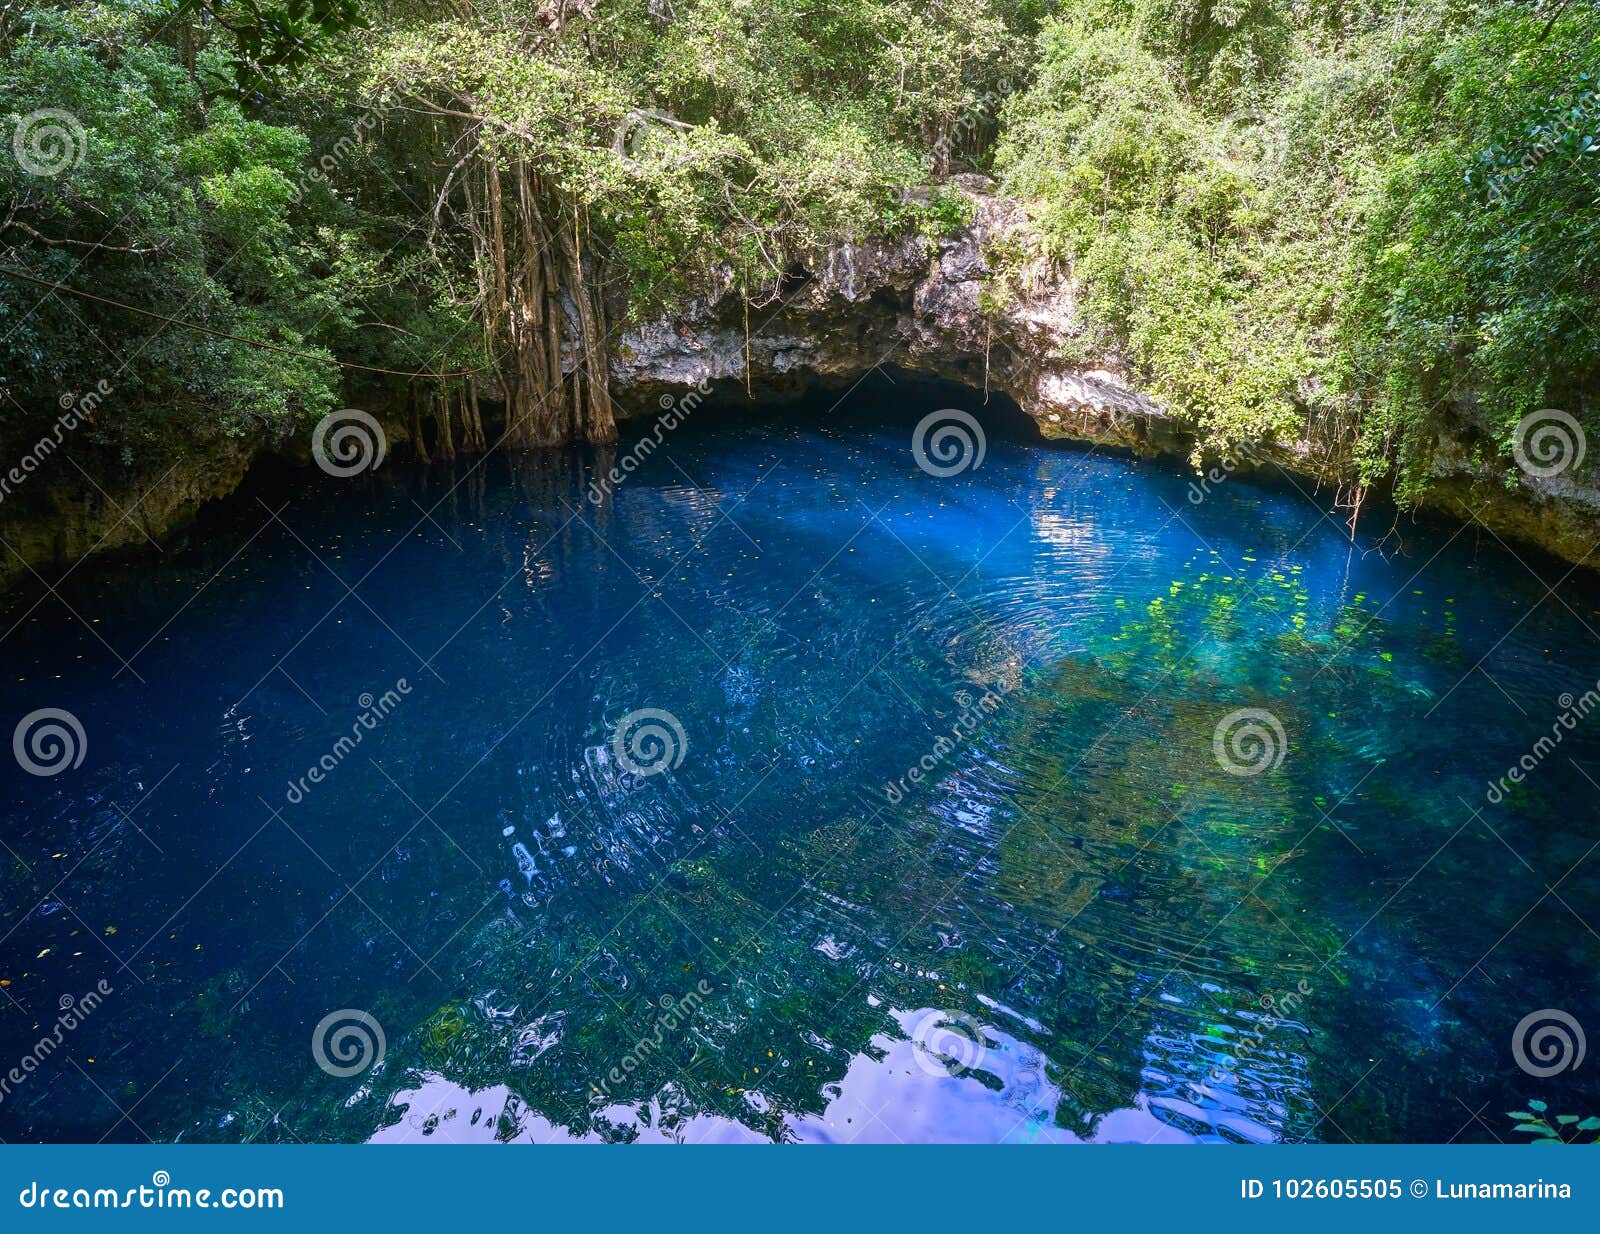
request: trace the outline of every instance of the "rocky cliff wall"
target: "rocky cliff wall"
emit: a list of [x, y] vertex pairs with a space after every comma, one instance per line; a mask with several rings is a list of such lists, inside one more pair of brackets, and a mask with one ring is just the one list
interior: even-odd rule
[[[837, 244], [803, 267], [793, 268], [767, 304], [751, 303], [747, 335], [744, 299], [732, 292], [697, 302], [675, 318], [636, 323], [622, 335], [611, 364], [622, 408], [643, 414], [702, 382], [743, 381], [756, 399], [792, 394], [817, 380], [849, 380], [880, 362], [1007, 395], [1037, 423], [1042, 437], [1121, 447], [1140, 455], [1192, 456], [1197, 437], [1178, 409], [1166, 409], [1138, 388], [1137, 378], [1115, 354], [1082, 365], [1061, 358], [1082, 353], [1084, 326], [1071, 285], [1047, 285], [1037, 293], [986, 311], [984, 292], [991, 274], [986, 252], [1026, 221], [1020, 205], [1000, 198], [980, 176], [955, 178], [975, 209], [972, 224], [936, 242], [913, 236], [892, 241]], [[1529, 542], [1570, 561], [1600, 567], [1600, 484], [1569, 471], [1549, 477], [1520, 468], [1498, 452], [1486, 425], [1476, 422], [1468, 406], [1437, 443], [1422, 505], [1454, 518], [1474, 522], [1509, 542]], [[1351, 490], [1348, 468], [1326, 444], [1307, 439], [1269, 444], [1254, 452], [1248, 466], [1272, 466]]]

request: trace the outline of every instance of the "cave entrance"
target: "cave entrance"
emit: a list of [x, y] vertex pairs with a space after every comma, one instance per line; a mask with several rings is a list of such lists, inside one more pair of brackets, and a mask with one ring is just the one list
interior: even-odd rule
[[724, 429], [775, 422], [799, 428], [838, 426], [862, 428], [906, 427], [909, 431], [931, 413], [951, 408], [970, 414], [990, 437], [1034, 444], [1043, 440], [1037, 425], [1010, 396], [895, 366], [878, 365], [848, 377], [796, 374], [794, 382], [775, 389], [766, 381], [748, 395], [742, 377], [713, 382], [704, 395], [691, 390], [662, 394], [656, 404], [619, 422], [623, 445], [643, 434], [653, 432], [658, 421], [677, 410], [678, 418], [702, 428]]

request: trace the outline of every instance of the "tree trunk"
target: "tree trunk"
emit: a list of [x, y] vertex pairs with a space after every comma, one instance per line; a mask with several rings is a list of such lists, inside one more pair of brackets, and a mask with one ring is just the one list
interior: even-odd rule
[[443, 460], [454, 461], [456, 454], [451, 412], [452, 396], [449, 392], [441, 391], [433, 397], [435, 423], [437, 428], [436, 445], [438, 456]]
[[598, 291], [586, 278], [581, 247], [580, 219], [575, 211], [570, 232], [562, 229], [560, 246], [567, 286], [575, 308], [579, 336], [573, 349], [574, 409], [577, 413], [572, 436], [597, 444], [615, 441], [617, 436], [609, 393], [608, 370], [608, 349]]
[[411, 434], [413, 446], [418, 461], [427, 465], [432, 461], [426, 446], [423, 430], [421, 407], [422, 396], [414, 392], [410, 400]]
[[463, 446], [464, 451], [482, 453], [486, 447], [477, 401], [476, 392], [470, 379], [459, 392], [461, 417], [463, 428]]
[[[461, 187], [478, 271], [477, 293], [487, 349], [494, 356], [505, 403], [504, 444], [515, 450], [585, 441], [599, 443], [617, 440], [609, 388], [607, 327], [596, 262], [583, 254], [586, 219], [583, 212], [548, 187], [532, 164], [518, 157], [505, 165], [492, 149], [480, 143]], [[462, 392], [460, 449], [486, 448], [475, 387]], [[438, 410], [440, 456], [451, 457], [457, 445], [447, 405]]]

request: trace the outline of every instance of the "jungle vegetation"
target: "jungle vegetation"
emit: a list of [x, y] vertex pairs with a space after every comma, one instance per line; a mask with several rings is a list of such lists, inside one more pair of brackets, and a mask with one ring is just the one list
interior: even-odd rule
[[485, 447], [483, 391], [503, 404], [506, 445], [610, 440], [616, 419], [604, 367], [562, 361], [603, 352], [617, 321], [732, 285], [757, 302], [775, 295], [792, 264], [835, 238], [938, 231], [961, 220], [956, 197], [907, 191], [975, 170], [1027, 205], [1031, 225], [995, 257], [994, 311], [1045, 271], [1082, 289], [1084, 356], [1113, 349], [1214, 447], [1316, 435], [1362, 478], [1416, 492], [1441, 418], [1464, 415], [1501, 448], [1530, 409], [1557, 406], [1593, 425], [1600, 321], [1600, 9], [1579, 0], [627, 0], [268, 0], [130, 0], [61, 4], [6, 0], [0, 27], [0, 437], [31, 441], [81, 389], [103, 381], [115, 393], [72, 445], [126, 465], [215, 434], [261, 439], [296, 433], [339, 404], [377, 397], [434, 420], [436, 452]]

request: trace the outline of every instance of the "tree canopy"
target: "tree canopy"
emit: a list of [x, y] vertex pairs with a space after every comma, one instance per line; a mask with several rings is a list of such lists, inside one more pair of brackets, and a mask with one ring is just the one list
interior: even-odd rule
[[572, 356], [605, 348], [616, 316], [655, 313], [728, 285], [757, 297], [829, 240], [947, 225], [938, 197], [907, 192], [969, 169], [991, 174], [1028, 209], [1027, 242], [994, 258], [996, 307], [1043, 261], [1082, 290], [1085, 356], [1111, 348], [1213, 448], [1301, 437], [1311, 425], [1365, 481], [1393, 478], [1403, 496], [1422, 485], [1441, 418], [1466, 416], [1503, 447], [1521, 416], [1544, 405], [1592, 416], [1600, 244], [1600, 20], [1592, 3], [1495, 0], [839, 0], [542, 0], [365, 6], [353, 0], [112, 0], [97, 4], [9, 6], [0, 15], [0, 97], [9, 155], [0, 164], [0, 427], [8, 441], [36, 433], [77, 389], [105, 380], [117, 395], [83, 440], [126, 461], [208, 434], [283, 436], [363, 389], [417, 408], [460, 407], [467, 436], [479, 435], [478, 389], [502, 391], [512, 445], [610, 437], [614, 415], [602, 365], [563, 383]]

